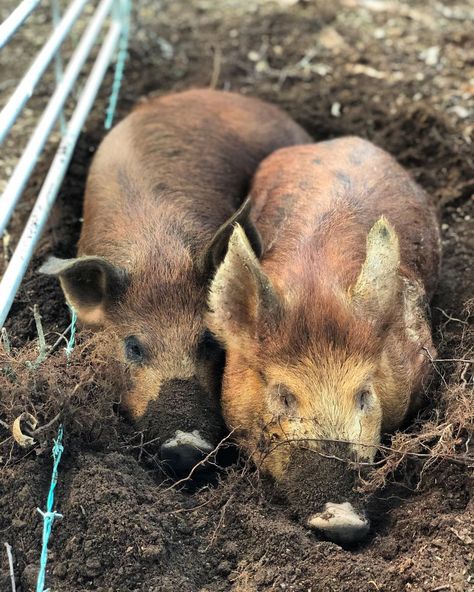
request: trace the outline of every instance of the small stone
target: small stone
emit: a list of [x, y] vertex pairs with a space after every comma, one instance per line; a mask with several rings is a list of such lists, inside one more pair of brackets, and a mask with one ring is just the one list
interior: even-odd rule
[[467, 109], [466, 108], [459, 105], [449, 108], [449, 112], [453, 113], [459, 117], [461, 119], [465, 119], [469, 116], [471, 112]]
[[63, 562], [56, 565], [55, 566], [52, 571], [53, 575], [59, 578], [59, 579], [63, 579], [66, 576], [67, 572], [67, 563]]
[[225, 576], [229, 575], [232, 570], [231, 562], [223, 560], [225, 561], [220, 562], [217, 567], [216, 570], [219, 575]]
[[89, 539], [84, 542], [84, 551], [87, 555], [88, 554], [93, 550], [93, 541]]
[[336, 102], [331, 105], [331, 116], [337, 118], [341, 116], [341, 104], [338, 102]]
[[260, 55], [257, 51], [253, 51], [253, 50], [249, 52], [247, 56], [250, 61], [256, 62], [260, 59]]
[[436, 65], [439, 61], [440, 47], [436, 46], [432, 46], [422, 51], [419, 56], [427, 65], [432, 66]]
[[22, 578], [26, 584], [28, 589], [36, 589], [36, 583], [38, 572], [38, 566], [34, 564], [28, 564], [24, 569], [22, 573]]
[[149, 545], [141, 549], [143, 558], [152, 561], [161, 558], [164, 552], [164, 549], [162, 545], [157, 544], [155, 545]]
[[223, 547], [223, 551], [228, 557], [233, 558], [237, 557], [239, 549], [238, 545], [236, 542], [232, 541], [227, 541]]
[[98, 576], [101, 572], [101, 563], [98, 559], [94, 558], [90, 558], [86, 560], [85, 567], [85, 574], [90, 577]]

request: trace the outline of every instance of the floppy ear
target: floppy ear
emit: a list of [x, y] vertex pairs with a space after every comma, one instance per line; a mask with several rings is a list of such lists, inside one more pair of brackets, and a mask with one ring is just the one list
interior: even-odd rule
[[233, 345], [239, 348], [243, 347], [256, 337], [262, 337], [279, 322], [280, 306], [279, 299], [269, 279], [263, 271], [257, 258], [242, 227], [237, 224], [233, 231], [224, 260], [218, 269], [210, 288], [209, 303], [210, 312], [208, 316], [210, 328], [226, 346]]
[[127, 276], [125, 270], [113, 265], [104, 258], [92, 256], [85, 256], [73, 259], [59, 259], [51, 256], [39, 269], [40, 273], [58, 276], [67, 301], [76, 311], [80, 321], [87, 325], [103, 325], [106, 307], [119, 299], [127, 287]]
[[366, 257], [356, 283], [350, 291], [353, 304], [361, 313], [370, 318], [377, 318], [393, 304], [399, 292], [400, 286], [400, 280], [398, 272], [400, 259], [400, 253], [398, 237], [394, 229], [383, 215], [373, 226], [367, 235], [367, 244]]
[[263, 251], [263, 247], [260, 235], [256, 227], [250, 219], [251, 205], [250, 197], [247, 197], [238, 210], [225, 222], [219, 228], [204, 250], [199, 263], [199, 268], [204, 275], [212, 275], [224, 258], [234, 226], [238, 223], [243, 228], [253, 251], [259, 259]]

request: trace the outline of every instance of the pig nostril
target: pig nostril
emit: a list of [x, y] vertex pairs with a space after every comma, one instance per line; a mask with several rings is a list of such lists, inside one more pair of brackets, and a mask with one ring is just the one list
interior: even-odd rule
[[308, 521], [308, 525], [312, 528], [320, 532], [332, 541], [342, 545], [350, 545], [361, 541], [368, 533], [370, 528], [369, 521], [362, 515], [355, 510], [351, 503], [346, 502], [341, 504], [333, 503], [326, 503], [323, 512], [311, 516]]

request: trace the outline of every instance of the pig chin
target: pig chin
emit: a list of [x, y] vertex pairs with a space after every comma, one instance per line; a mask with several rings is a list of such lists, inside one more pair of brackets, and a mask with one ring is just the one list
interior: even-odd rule
[[278, 488], [285, 496], [290, 506], [299, 519], [321, 536], [343, 546], [349, 546], [362, 541], [368, 534], [370, 527], [362, 498], [354, 490], [357, 474], [345, 460], [349, 455], [348, 446], [341, 443], [330, 443], [321, 454], [314, 450], [292, 448], [286, 471], [277, 484]]

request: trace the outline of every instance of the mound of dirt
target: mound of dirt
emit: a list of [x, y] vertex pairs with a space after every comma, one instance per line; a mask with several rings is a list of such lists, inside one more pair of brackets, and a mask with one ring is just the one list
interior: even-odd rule
[[[104, 342], [83, 334], [68, 362], [63, 351], [64, 338], [37, 368], [38, 345], [32, 306], [39, 305], [48, 344], [54, 344], [71, 322], [57, 283], [35, 272], [48, 253], [72, 257], [80, 228], [81, 199], [90, 158], [104, 134], [103, 117], [111, 79], [109, 75], [78, 145], [49, 224], [5, 326], [12, 350], [0, 358], [0, 539], [13, 547], [17, 591], [34, 591], [40, 551], [42, 523], [36, 507], [44, 508], [51, 472], [51, 443], [61, 420], [65, 427], [65, 446], [56, 492], [57, 508], [65, 517], [54, 523], [46, 582], [52, 591], [242, 592], [275, 590], [341, 592], [474, 591], [474, 519], [471, 436], [474, 428], [472, 376], [473, 336], [469, 331], [469, 300], [473, 294], [472, 252], [474, 247], [472, 82], [467, 76], [473, 53], [469, 31], [472, 9], [461, 1], [367, 2], [363, 0], [309, 1], [148, 1], [134, 2], [134, 25], [118, 116], [122, 117], [142, 94], [211, 85], [262, 97], [286, 108], [317, 140], [348, 134], [364, 136], [394, 154], [441, 206], [444, 261], [439, 287], [431, 310], [439, 360], [433, 361], [439, 381], [428, 394], [427, 407], [406, 431], [387, 441], [386, 462], [366, 486], [376, 504], [371, 537], [362, 545], [349, 551], [319, 539], [298, 522], [285, 502], [244, 458], [220, 474], [217, 482], [191, 490], [188, 484], [167, 482], [146, 435], [135, 431], [117, 411], [122, 373], [103, 359]], [[37, 444], [24, 450], [13, 442], [7, 426], [25, 410], [47, 428], [34, 434]], [[39, 164], [11, 226], [11, 249], [15, 244], [49, 162], [48, 153]], [[0, 553], [0, 590], [10, 590], [10, 576], [6, 553]], [[0, 159], [1, 175], [6, 177], [12, 159]], [[33, 50], [25, 40], [23, 58], [27, 63]], [[17, 130], [16, 142], [26, 140], [29, 130]], [[47, 80], [40, 101], [51, 91]]]

